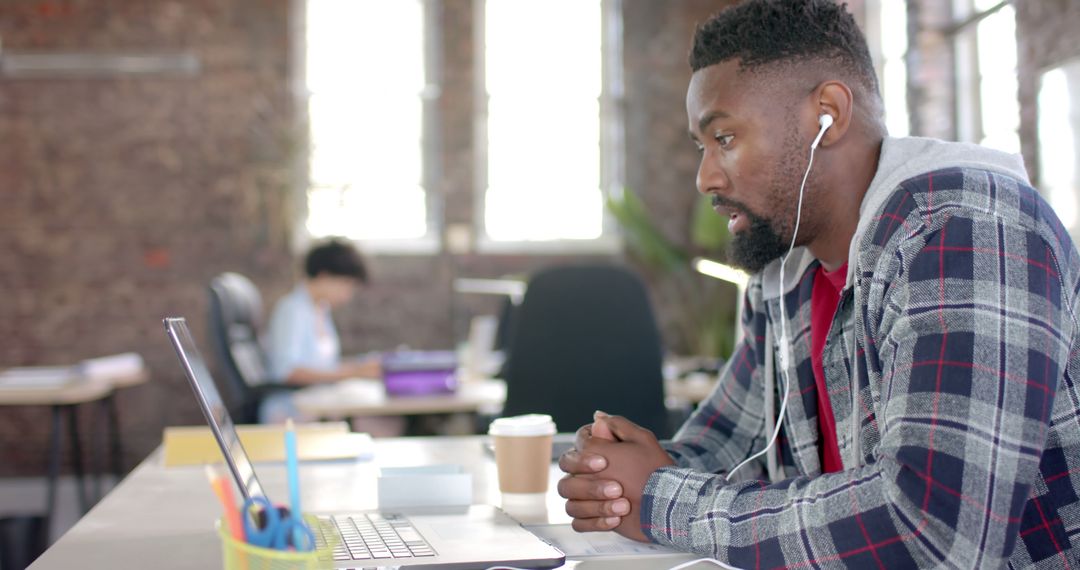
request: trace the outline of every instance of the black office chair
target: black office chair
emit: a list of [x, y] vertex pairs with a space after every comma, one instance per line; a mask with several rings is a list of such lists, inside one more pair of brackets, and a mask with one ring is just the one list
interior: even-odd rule
[[49, 516], [36, 515], [17, 515], [0, 518], [0, 570], [24, 570], [45, 551], [49, 543]]
[[505, 377], [509, 390], [503, 414], [544, 413], [551, 414], [560, 432], [570, 432], [591, 421], [595, 409], [623, 416], [651, 430], [660, 438], [670, 435], [663, 393], [661, 340], [646, 291], [638, 276], [626, 269], [613, 266], [567, 266], [547, 269], [537, 274], [529, 283], [523, 302], [517, 309]]
[[262, 299], [257, 289], [249, 279], [237, 273], [226, 272], [213, 279], [209, 287], [210, 305], [209, 332], [215, 355], [224, 380], [218, 383], [230, 413], [237, 423], [257, 423], [260, 402], [270, 393], [288, 390], [292, 388], [271, 382], [267, 371], [265, 354], [259, 340], [259, 332], [263, 323]]

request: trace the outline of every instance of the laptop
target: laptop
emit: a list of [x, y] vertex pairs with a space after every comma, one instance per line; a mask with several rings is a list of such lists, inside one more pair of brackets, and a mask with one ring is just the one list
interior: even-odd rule
[[[336, 545], [333, 554], [335, 568], [399, 566], [412, 570], [433, 569], [483, 569], [495, 566], [550, 568], [560, 565], [566, 560], [563, 553], [527, 530], [498, 508], [488, 505], [472, 505], [465, 512], [405, 514], [396, 512], [364, 511], [333, 513], [310, 513], [331, 524], [319, 525], [337, 533], [337, 537], [320, 537]], [[191, 335], [184, 318], [165, 318], [165, 328], [206, 419], [221, 449], [224, 459], [244, 498], [266, 495], [237, 433], [233, 422]]]

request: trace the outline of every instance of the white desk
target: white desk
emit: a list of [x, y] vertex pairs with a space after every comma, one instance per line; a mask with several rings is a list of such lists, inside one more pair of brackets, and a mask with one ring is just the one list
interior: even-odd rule
[[[210, 489], [202, 467], [163, 468], [160, 448], [138, 467], [52, 547], [30, 566], [30, 570], [66, 570], [72, 568], [108, 568], [118, 570], [153, 568], [161, 570], [220, 568], [222, 563], [219, 540], [212, 526], [221, 511]], [[326, 511], [375, 508], [377, 469], [381, 466], [403, 466], [446, 463], [465, 465], [473, 476], [474, 502], [502, 505], [494, 462], [483, 450], [483, 436], [427, 438], [400, 438], [376, 440], [374, 462], [305, 463], [301, 465], [302, 499], [308, 511]], [[555, 483], [562, 475], [552, 464], [551, 487], [544, 502], [521, 508], [503, 507], [508, 512], [524, 522], [569, 523], [562, 500], [555, 491]], [[581, 570], [659, 570], [696, 557], [688, 556], [661, 558], [571, 561], [564, 566]], [[268, 495], [284, 499], [287, 492], [283, 465], [259, 464], [255, 466]]]
[[481, 380], [463, 383], [455, 393], [426, 395], [394, 396], [387, 395], [381, 381], [356, 379], [302, 389], [294, 393], [293, 400], [299, 410], [309, 416], [326, 420], [337, 420], [360, 416], [383, 415], [410, 415], [444, 413], [497, 413], [502, 407], [506, 398], [506, 385], [504, 381], [495, 379]]
[[[384, 415], [412, 415], [446, 413], [474, 413], [497, 414], [505, 403], [507, 390], [505, 381], [498, 379], [484, 379], [463, 383], [455, 393], [412, 396], [395, 396], [387, 395], [381, 381], [355, 379], [332, 384], [305, 388], [294, 393], [294, 402], [299, 410], [310, 417], [328, 420], [338, 420], [361, 416]], [[715, 386], [715, 377], [702, 377], [665, 381], [665, 395], [679, 402], [695, 404], [708, 397]]]
[[[118, 417], [114, 396], [117, 390], [146, 383], [148, 376], [146, 369], [142, 367], [89, 377], [81, 376], [72, 366], [70, 379], [66, 383], [36, 387], [32, 383], [20, 384], [16, 387], [4, 386], [0, 391], [0, 406], [28, 406], [43, 405], [52, 407], [52, 422], [48, 460], [48, 480], [46, 513], [51, 519], [55, 509], [57, 479], [59, 475], [62, 446], [62, 432], [63, 414], [67, 416], [73, 468], [76, 475], [79, 500], [84, 514], [89, 508], [91, 500], [87, 496], [83, 470], [82, 447], [78, 431], [77, 409], [80, 404], [101, 402], [101, 414], [109, 432], [109, 443], [112, 471], [118, 480], [121, 476], [121, 465], [122, 455]], [[100, 481], [101, 475], [97, 460], [103, 454], [91, 452], [91, 462], [96, 475], [94, 485], [93, 500], [100, 498]]]

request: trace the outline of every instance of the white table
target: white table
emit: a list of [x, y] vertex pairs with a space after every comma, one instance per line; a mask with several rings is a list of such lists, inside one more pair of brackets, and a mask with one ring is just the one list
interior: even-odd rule
[[[412, 415], [446, 413], [470, 413], [497, 414], [505, 403], [507, 390], [505, 381], [500, 379], [483, 379], [463, 383], [455, 393], [442, 394], [395, 396], [387, 394], [381, 381], [375, 380], [354, 379], [331, 384], [311, 387], [296, 391], [293, 397], [298, 410], [311, 417], [327, 420], [339, 420], [353, 417], [379, 415]], [[665, 381], [665, 393], [668, 398], [683, 403], [696, 404], [709, 396], [715, 386], [716, 377], [700, 375], [694, 378]]]
[[[50, 406], [52, 410], [52, 422], [48, 466], [48, 475], [46, 515], [52, 518], [55, 508], [56, 490], [63, 444], [63, 416], [66, 415], [72, 456], [71, 462], [76, 475], [79, 500], [83, 512], [88, 511], [91, 501], [87, 495], [83, 469], [82, 448], [77, 419], [78, 405], [99, 402], [102, 415], [109, 432], [109, 447], [113, 473], [118, 479], [122, 476], [121, 465], [122, 454], [118, 418], [114, 395], [117, 390], [144, 384], [148, 379], [147, 370], [141, 367], [87, 377], [79, 374], [75, 367], [70, 367], [71, 375], [67, 382], [36, 387], [31, 382], [17, 383], [17, 387], [5, 386], [0, 390], [0, 406]], [[92, 465], [95, 466], [94, 501], [100, 498], [100, 469], [96, 468], [99, 456], [104, 454], [91, 452]]]
[[293, 396], [294, 403], [301, 412], [311, 417], [327, 420], [338, 420], [361, 416], [406, 415], [449, 413], [497, 413], [502, 407], [506, 398], [506, 383], [497, 379], [478, 380], [464, 383], [454, 393], [399, 396], [387, 395], [382, 381], [374, 380], [353, 379], [331, 384], [311, 387], [296, 391]]
[[[221, 568], [220, 542], [212, 526], [221, 511], [208, 485], [202, 467], [162, 467], [160, 448], [138, 467], [29, 568], [35, 570], [80, 568], [141, 569], [151, 567], [160, 570]], [[551, 487], [547, 495], [534, 503], [519, 506], [503, 505], [493, 460], [484, 450], [484, 436], [376, 439], [374, 461], [362, 462], [305, 463], [301, 465], [302, 501], [309, 512], [377, 508], [376, 483], [378, 467], [435, 464], [461, 464], [473, 475], [474, 502], [501, 505], [507, 512], [526, 523], [569, 523], [562, 500], [555, 491], [555, 482], [562, 476], [554, 464], [551, 469]], [[696, 557], [687, 555], [631, 559], [569, 561], [564, 568], [611, 570], [659, 570]], [[285, 468], [279, 464], [259, 464], [255, 466], [269, 497], [286, 497]]]

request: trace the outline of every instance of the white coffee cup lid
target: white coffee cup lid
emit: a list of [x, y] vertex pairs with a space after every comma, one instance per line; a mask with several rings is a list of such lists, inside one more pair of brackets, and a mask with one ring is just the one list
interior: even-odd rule
[[550, 415], [542, 414], [529, 414], [518, 416], [499, 418], [493, 421], [489, 427], [489, 435], [500, 436], [527, 436], [552, 435], [556, 433], [556, 427]]

